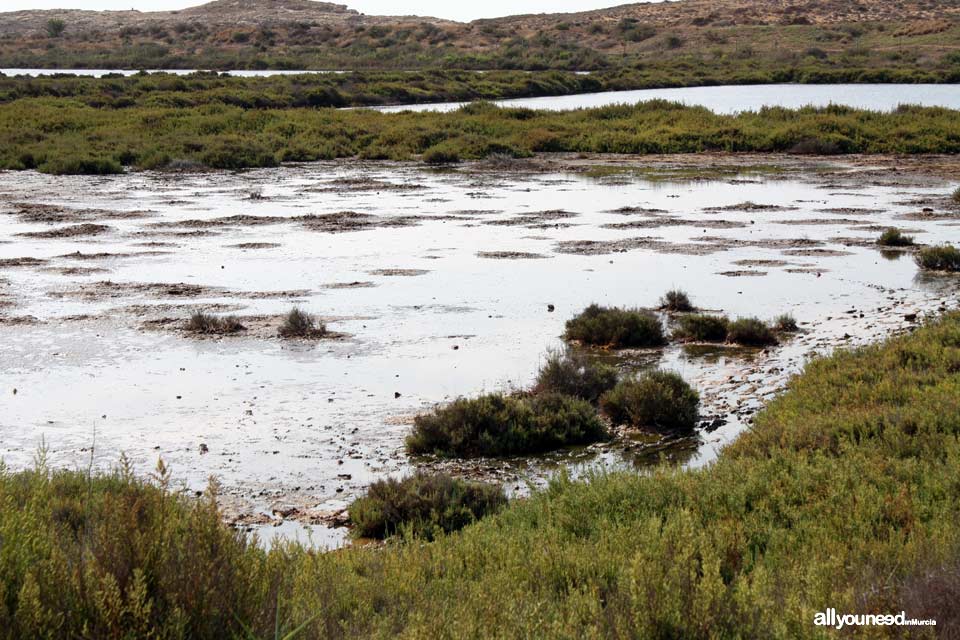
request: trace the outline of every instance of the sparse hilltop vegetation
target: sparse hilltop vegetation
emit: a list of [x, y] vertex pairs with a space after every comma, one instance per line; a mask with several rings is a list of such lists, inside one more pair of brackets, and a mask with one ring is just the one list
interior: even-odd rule
[[954, 46], [960, 36], [960, 4], [956, 1], [909, 0], [895, 4], [881, 0], [804, 0], [786, 3], [769, 0], [682, 0], [678, 2], [628, 4], [610, 9], [568, 14], [525, 15], [463, 23], [413, 16], [396, 17], [363, 15], [339, 5], [305, 0], [217, 0], [201, 6], [170, 12], [25, 11], [0, 14], [0, 67], [106, 68], [321, 69], [549, 69], [592, 70], [624, 68], [640, 71], [646, 82], [668, 86], [725, 82], [813, 81], [909, 79], [956, 80], [960, 55]]

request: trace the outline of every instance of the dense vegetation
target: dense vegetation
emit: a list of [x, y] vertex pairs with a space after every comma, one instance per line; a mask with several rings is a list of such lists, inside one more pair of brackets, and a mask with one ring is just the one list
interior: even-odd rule
[[960, 250], [951, 245], [941, 245], [943, 246], [928, 247], [920, 250], [916, 256], [916, 260], [919, 266], [923, 269], [937, 271], [960, 272]]
[[879, 113], [840, 107], [789, 109], [774, 108], [731, 116], [662, 101], [562, 112], [546, 112], [476, 103], [451, 113], [410, 113], [386, 114], [365, 110], [243, 108], [218, 104], [190, 107], [163, 106], [97, 109], [68, 98], [23, 98], [0, 106], [0, 169], [36, 169], [52, 173], [109, 173], [130, 166], [146, 169], [202, 166], [227, 169], [269, 166], [282, 162], [309, 161], [347, 157], [407, 159], [439, 149], [464, 159], [501, 155], [524, 156], [537, 152], [668, 153], [723, 151], [862, 153], [897, 153], [960, 152], [960, 118], [955, 111], [939, 108], [902, 107], [893, 113]]
[[543, 393], [558, 393], [579, 398], [595, 404], [603, 394], [614, 387], [618, 381], [618, 370], [613, 366], [592, 360], [584, 354], [569, 350], [549, 352], [539, 371], [532, 391], [536, 394]]
[[592, 304], [579, 314], [567, 321], [564, 336], [567, 340], [575, 341], [588, 345], [616, 348], [643, 347], [657, 347], [667, 343], [660, 320], [655, 314], [646, 310], [634, 309], [610, 308]]
[[[265, 552], [221, 524], [211, 499], [193, 500], [171, 491], [168, 471], [147, 485], [123, 469], [106, 477], [48, 470], [41, 459], [35, 471], [0, 474], [0, 638], [161, 637], [221, 638], [241, 634], [245, 625], [261, 638], [309, 621], [302, 638], [377, 637], [721, 637], [822, 638], [825, 630], [813, 625], [814, 614], [830, 605], [842, 612], [907, 612], [909, 617], [938, 619], [937, 631], [957, 628], [960, 591], [960, 315], [953, 314], [908, 336], [815, 361], [711, 467], [697, 470], [662, 469], [651, 475], [627, 473], [597, 476], [581, 483], [559, 478], [528, 500], [517, 501], [500, 514], [431, 543], [316, 554], [290, 543]], [[870, 632], [877, 637], [902, 636], [903, 629], [876, 627]]]
[[699, 396], [681, 376], [673, 371], [647, 371], [632, 379], [622, 380], [612, 389], [603, 395], [600, 401], [603, 411], [616, 424], [644, 427], [664, 431], [693, 432], [699, 417]]
[[408, 451], [417, 454], [433, 454], [444, 457], [468, 457], [501, 456], [544, 452], [572, 445], [591, 443], [608, 438], [607, 430], [591, 404], [581, 399], [552, 392], [546, 392], [529, 397], [495, 393], [473, 398], [460, 398], [449, 404], [437, 407], [433, 411], [416, 417], [413, 430], [406, 442]]
[[398, 534], [403, 534], [429, 540], [440, 534], [456, 531], [484, 516], [497, 512], [506, 505], [506, 497], [501, 487], [480, 483], [463, 481], [444, 474], [430, 474], [419, 472], [399, 480], [391, 478], [374, 482], [364, 496], [352, 502], [348, 510], [353, 534], [357, 537], [382, 539]]

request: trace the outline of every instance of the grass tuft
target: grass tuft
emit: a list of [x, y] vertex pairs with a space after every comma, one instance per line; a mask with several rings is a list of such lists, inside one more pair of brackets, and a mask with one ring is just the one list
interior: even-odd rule
[[325, 324], [316, 320], [313, 316], [296, 307], [294, 307], [285, 317], [282, 325], [279, 330], [279, 335], [284, 338], [315, 338], [322, 337], [327, 334], [327, 328]]
[[453, 532], [503, 508], [508, 501], [501, 487], [482, 483], [462, 481], [445, 474], [430, 474], [419, 472], [401, 480], [389, 479], [374, 482], [363, 497], [357, 499], [349, 506], [349, 516], [353, 529], [352, 534], [357, 537], [382, 539], [404, 532], [430, 541], [442, 533]]
[[594, 408], [587, 401], [555, 393], [545, 393], [531, 397], [523, 397], [500, 394], [489, 394], [474, 398], [461, 398], [415, 418], [413, 431], [406, 440], [407, 451], [413, 454], [433, 454], [443, 457], [475, 457], [502, 456], [545, 452], [572, 445], [586, 444], [606, 439], [608, 435]]
[[581, 313], [566, 323], [565, 338], [589, 345], [617, 348], [644, 347], [655, 347], [665, 345], [666, 341], [661, 323], [658, 317], [649, 311], [634, 309], [608, 308], [592, 304]]
[[246, 330], [246, 327], [234, 316], [228, 316], [222, 317], [198, 311], [192, 314], [186, 325], [186, 330], [193, 333], [217, 335], [233, 334]]
[[667, 371], [654, 371], [644, 373], [635, 379], [622, 381], [613, 389], [601, 398], [601, 408], [614, 423], [670, 431], [690, 432], [695, 428], [698, 420], [699, 396], [679, 374]]

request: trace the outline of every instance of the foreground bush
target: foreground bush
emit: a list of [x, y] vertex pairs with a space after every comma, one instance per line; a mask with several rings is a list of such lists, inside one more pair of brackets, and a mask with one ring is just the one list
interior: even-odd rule
[[614, 423], [653, 428], [661, 430], [690, 432], [695, 428], [699, 417], [699, 395], [683, 379], [679, 374], [666, 371], [654, 371], [641, 374], [635, 379], [622, 381], [613, 389], [601, 398], [601, 407]]
[[557, 393], [575, 397], [595, 403], [602, 394], [615, 386], [618, 379], [618, 373], [615, 367], [593, 361], [571, 350], [551, 352], [540, 369], [533, 389], [533, 393]]
[[587, 401], [555, 393], [546, 393], [527, 398], [498, 394], [490, 394], [471, 399], [463, 398], [416, 417], [413, 430], [406, 440], [407, 451], [416, 454], [434, 454], [444, 457], [467, 457], [500, 456], [542, 452], [578, 444], [586, 444], [606, 439], [608, 435], [594, 408]]
[[[827, 603], [839, 611], [880, 614], [905, 610], [909, 617], [937, 619], [936, 633], [946, 637], [960, 624], [957, 607], [960, 516], [957, 488], [960, 448], [960, 314], [955, 314], [879, 345], [845, 351], [812, 362], [711, 465], [692, 470], [666, 466], [651, 473], [596, 474], [580, 481], [557, 476], [546, 489], [437, 542], [317, 553], [295, 543], [274, 545], [268, 552], [222, 524], [209, 496], [199, 502], [165, 488], [169, 480], [146, 485], [126, 472], [95, 476], [39, 468], [19, 474], [0, 469], [0, 638], [275, 638], [306, 622], [299, 639], [426, 637], [752, 638], [819, 640], [832, 634], [812, 621]], [[902, 637], [917, 629], [877, 627], [863, 631], [872, 637]]]
[[489, 514], [499, 511], [508, 502], [501, 487], [480, 483], [463, 481], [444, 474], [428, 474], [419, 472], [402, 480], [388, 479], [375, 482], [369, 488], [365, 496], [357, 499], [349, 506], [349, 517], [356, 537], [384, 539], [402, 531], [426, 539], [432, 539], [439, 534], [458, 530]]
[[724, 342], [727, 338], [729, 323], [728, 319], [724, 317], [704, 314], [682, 315], [678, 321], [678, 326], [673, 335], [678, 339], [696, 342]]
[[654, 347], [666, 344], [661, 322], [654, 314], [647, 311], [635, 309], [607, 308], [592, 304], [580, 314], [567, 322], [565, 336], [566, 340], [575, 340], [587, 345], [601, 346], [614, 348], [647, 347]]
[[285, 316], [284, 321], [279, 330], [279, 336], [286, 338], [311, 338], [322, 337], [327, 334], [327, 328], [325, 324], [316, 320], [313, 316], [295, 307]]
[[898, 228], [890, 227], [883, 232], [877, 241], [877, 245], [888, 247], [905, 247], [914, 245], [914, 237], [903, 234]]
[[928, 270], [953, 272], [960, 271], [960, 250], [951, 245], [944, 245], [935, 247], [928, 247], [920, 250], [916, 257], [917, 264], [923, 269]]
[[747, 346], [770, 346], [778, 344], [777, 337], [768, 325], [756, 318], [738, 318], [730, 323], [728, 331], [727, 340], [732, 343]]

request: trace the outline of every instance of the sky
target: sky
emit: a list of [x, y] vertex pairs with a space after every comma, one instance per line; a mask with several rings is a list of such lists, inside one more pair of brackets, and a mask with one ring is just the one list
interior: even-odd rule
[[[580, 11], [615, 6], [637, 0], [485, 0], [481, 2], [468, 2], [454, 0], [328, 0], [367, 14], [392, 15], [423, 15], [465, 21], [475, 19], [527, 13], [547, 13]], [[38, 9], [68, 8], [102, 10], [123, 10], [132, 8], [143, 11], [172, 10], [200, 4], [205, 0], [1, 0], [0, 5], [3, 11]]]

